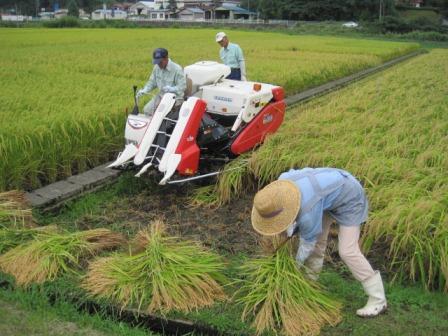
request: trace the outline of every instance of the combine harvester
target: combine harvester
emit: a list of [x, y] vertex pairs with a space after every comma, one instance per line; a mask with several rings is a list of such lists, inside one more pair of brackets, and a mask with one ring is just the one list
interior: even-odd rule
[[252, 149], [263, 141], [267, 135], [275, 132], [283, 121], [286, 105], [284, 99], [284, 91], [282, 87], [262, 83], [238, 81], [225, 79], [230, 73], [230, 68], [217, 62], [203, 61], [184, 68], [187, 80], [186, 100], [179, 109], [175, 107], [175, 94], [165, 93], [152, 118], [138, 113], [138, 107], [134, 108], [134, 112], [128, 116], [125, 132], [126, 146], [115, 161], [108, 167], [121, 168], [132, 166], [142, 166], [136, 176], [143, 174], [151, 167], [157, 168], [163, 175], [160, 184], [185, 182], [218, 174], [219, 172], [203, 174], [205, 161], [226, 161]]

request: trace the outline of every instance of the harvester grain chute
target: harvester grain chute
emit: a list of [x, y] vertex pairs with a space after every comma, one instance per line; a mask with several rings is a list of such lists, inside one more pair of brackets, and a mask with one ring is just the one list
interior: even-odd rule
[[204, 174], [200, 162], [210, 160], [228, 160], [252, 149], [263, 141], [267, 135], [275, 132], [283, 121], [285, 111], [284, 90], [278, 86], [263, 83], [229, 80], [225, 79], [230, 73], [230, 67], [214, 62], [204, 61], [185, 67], [187, 82], [186, 99], [179, 109], [175, 107], [175, 94], [165, 93], [152, 118], [143, 114], [130, 114], [127, 119], [125, 131], [126, 147], [109, 167], [118, 168], [132, 166], [142, 166], [136, 176], [140, 176], [152, 166], [164, 175], [159, 184], [182, 182], [217, 174], [217, 172]]

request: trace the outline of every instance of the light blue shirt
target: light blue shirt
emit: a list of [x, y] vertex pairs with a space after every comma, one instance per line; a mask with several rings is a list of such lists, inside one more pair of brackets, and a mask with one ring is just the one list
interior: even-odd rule
[[148, 93], [157, 88], [160, 90], [166, 86], [174, 87], [175, 94], [177, 99], [183, 99], [186, 88], [186, 80], [181, 66], [173, 62], [169, 59], [168, 63], [165, 69], [161, 69], [158, 65], [154, 65], [153, 69], [148, 81], [143, 88], [143, 92]]
[[368, 205], [367, 199], [364, 190], [358, 181], [349, 173], [340, 169], [330, 168], [305, 168], [300, 170], [291, 170], [280, 175], [279, 179], [287, 179], [293, 181], [299, 189], [301, 193], [301, 201], [300, 210], [296, 220], [294, 229], [299, 229], [301, 238], [309, 242], [316, 241], [318, 236], [322, 231], [322, 218], [325, 210], [341, 225], [359, 225], [367, 219]]
[[299, 170], [290, 170], [280, 175], [279, 180], [284, 179], [290, 180], [295, 183], [301, 193], [301, 200], [300, 209], [295, 222], [287, 230], [288, 236], [292, 235], [298, 230], [300, 234], [300, 242], [297, 254], [296, 259], [299, 264], [303, 264], [313, 251], [319, 235], [322, 233], [322, 222], [324, 211], [326, 211], [341, 225], [359, 225], [367, 219], [368, 207], [368, 203], [364, 190], [358, 181], [349, 172], [334, 168], [306, 168]]
[[245, 65], [244, 62], [245, 62], [242, 50], [239, 46], [239, 45], [232, 43], [229, 42], [228, 46], [226, 48], [222, 47], [219, 52], [220, 56], [221, 59], [224, 64], [232, 68], [236, 68], [245, 69]]

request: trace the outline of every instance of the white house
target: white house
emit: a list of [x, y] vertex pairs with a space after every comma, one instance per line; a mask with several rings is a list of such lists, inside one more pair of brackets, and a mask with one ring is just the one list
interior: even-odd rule
[[155, 20], [160, 21], [167, 19], [169, 16], [169, 10], [165, 9], [161, 9], [157, 10], [155, 9], [150, 11], [149, 17], [151, 20]]
[[155, 0], [151, 0], [153, 1], [140, 1], [129, 7], [129, 14], [132, 15], [147, 15], [149, 16], [151, 11], [154, 10], [159, 9], [160, 5], [156, 7], [156, 3]]
[[50, 20], [54, 18], [54, 12], [47, 12], [43, 11], [38, 13], [38, 17], [42, 20]]
[[91, 15], [92, 20], [99, 20], [106, 19], [113, 20], [126, 19], [127, 17], [127, 13], [123, 11], [119, 10], [102, 9], [98, 9], [94, 11], [93, 11]]
[[54, 17], [57, 19], [64, 17], [68, 15], [68, 9], [59, 9], [54, 12]]
[[188, 7], [181, 9], [178, 13], [178, 18], [182, 20], [197, 21], [201, 21], [205, 20], [205, 11], [197, 7]]
[[15, 15], [11, 15], [5, 14], [7, 15], [2, 14], [1, 16], [1, 20], [4, 21], [8, 21], [21, 22], [25, 21], [32, 20], [32, 18], [31, 16]]

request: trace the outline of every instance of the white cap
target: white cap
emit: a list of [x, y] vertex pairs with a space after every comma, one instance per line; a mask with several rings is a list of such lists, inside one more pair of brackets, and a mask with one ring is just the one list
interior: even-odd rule
[[216, 34], [216, 42], [218, 42], [222, 41], [223, 38], [227, 36], [224, 32], [220, 32]]

